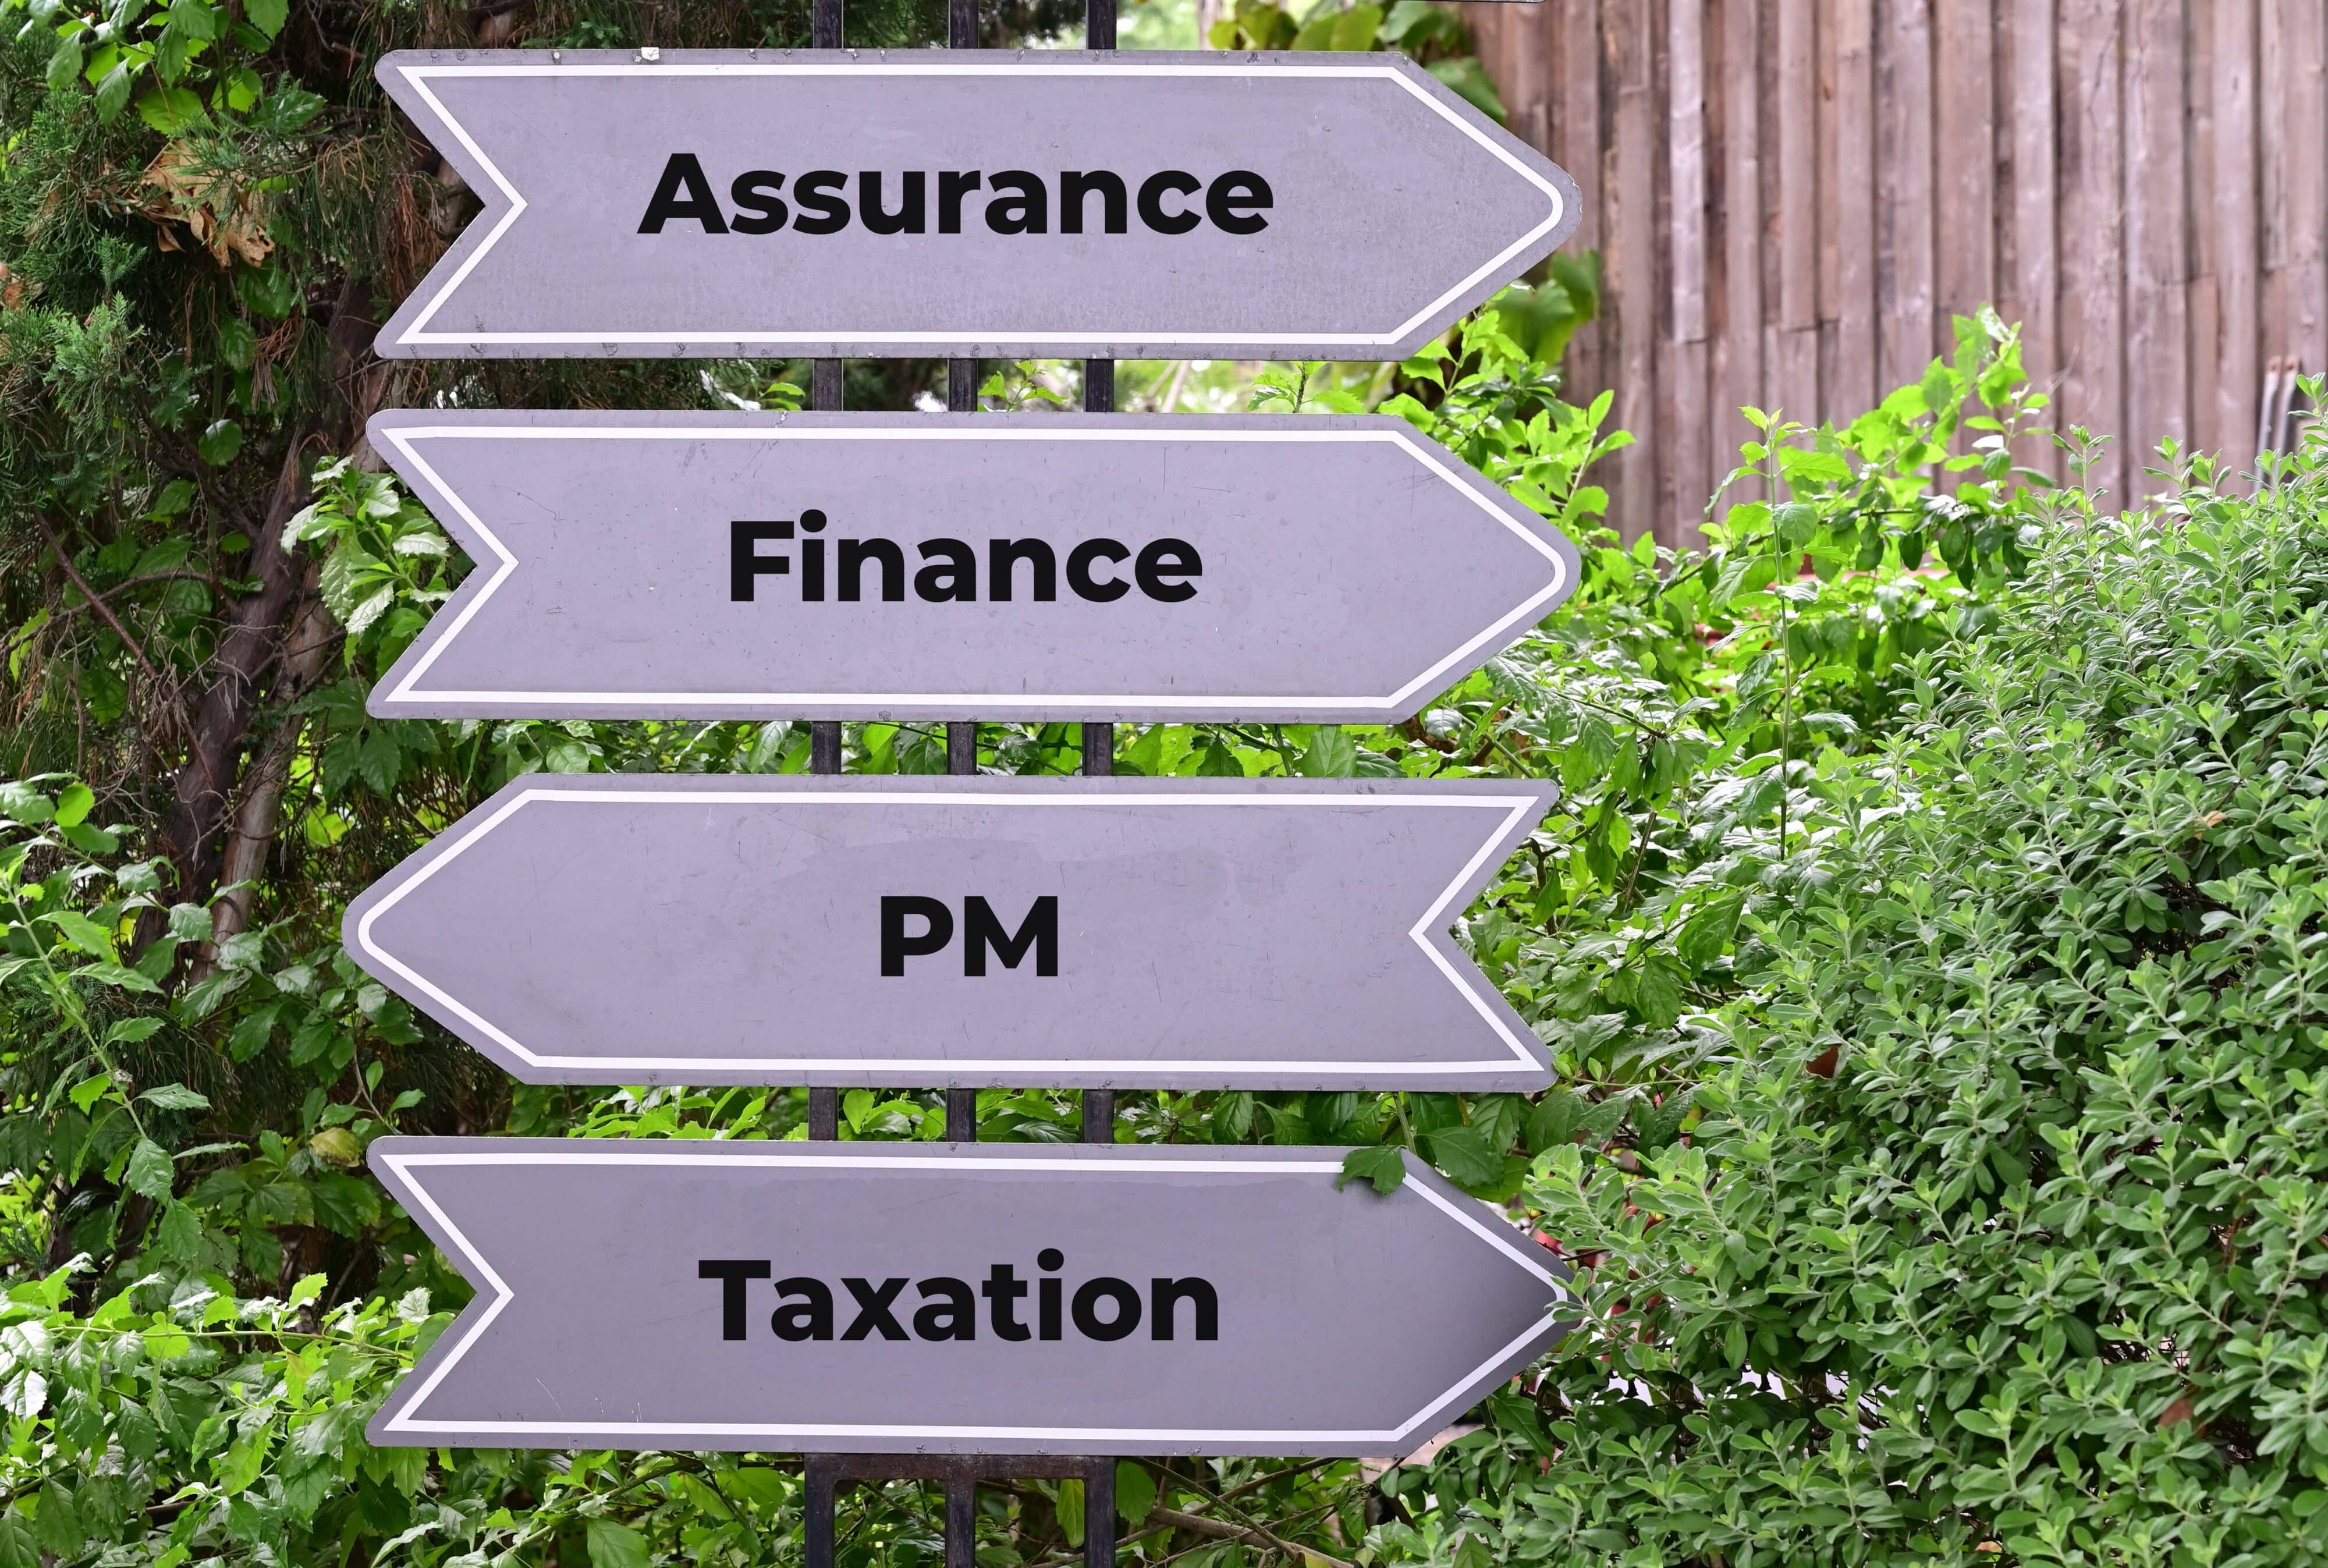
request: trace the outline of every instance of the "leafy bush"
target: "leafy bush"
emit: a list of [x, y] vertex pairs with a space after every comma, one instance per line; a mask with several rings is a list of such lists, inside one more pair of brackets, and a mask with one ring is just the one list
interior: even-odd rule
[[2163, 499], [2124, 519], [2070, 519], [2020, 541], [2028, 563], [1981, 635], [1954, 637], [1912, 659], [1896, 735], [1857, 757], [1830, 751], [1805, 776], [1806, 841], [1786, 894], [1748, 911], [1738, 959], [1743, 992], [1677, 1061], [1699, 1119], [1666, 1146], [1566, 1145], [1536, 1163], [1529, 1197], [1579, 1264], [1580, 1327], [1530, 1400], [1500, 1398], [1497, 1427], [1442, 1460], [1430, 1481], [1441, 1503], [1471, 1502], [1391, 1544], [1487, 1562], [2308, 1563], [2328, 1548], [2328, 944], [2319, 921], [2328, 834], [2328, 445], [2319, 441], [2253, 501], [2219, 494], [2209, 463], [2174, 462]]

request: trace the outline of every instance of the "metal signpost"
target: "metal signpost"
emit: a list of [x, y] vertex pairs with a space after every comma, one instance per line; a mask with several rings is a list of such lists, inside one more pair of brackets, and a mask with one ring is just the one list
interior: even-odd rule
[[390, 1138], [373, 1146], [374, 1169], [480, 1292], [371, 1422], [374, 1442], [952, 1454], [1403, 1455], [1460, 1414], [1557, 1334], [1552, 1258], [1434, 1173], [1416, 1172], [1390, 1197], [1339, 1187], [1341, 1150]]
[[1575, 587], [1577, 555], [1566, 539], [1401, 419], [1385, 417], [403, 413], [375, 416], [370, 437], [479, 568], [377, 688], [371, 707], [380, 717], [633, 717], [1369, 721], [1398, 720], [1541, 620]]
[[484, 202], [484, 210], [380, 333], [379, 352], [394, 356], [1057, 355], [1403, 359], [1554, 249], [1579, 222], [1573, 182], [1403, 55], [954, 51], [943, 52], [455, 52], [390, 53], [378, 70], [385, 89]]
[[[1559, 1266], [1492, 1211], [1422, 1169], [1388, 1197], [1340, 1182], [1343, 1150], [1114, 1147], [1116, 1086], [1535, 1090], [1550, 1076], [1544, 1050], [1449, 932], [1554, 798], [1538, 782], [1112, 780], [1113, 720], [1393, 721], [1494, 655], [1574, 590], [1574, 547], [1437, 446], [1388, 418], [975, 418], [981, 355], [1084, 354], [1084, 414], [1112, 412], [1114, 356], [1403, 359], [1556, 247], [1577, 222], [1571, 179], [1397, 55], [1115, 55], [1114, 0], [1087, 0], [1087, 52], [979, 52], [975, 0], [949, 0], [949, 52], [843, 52], [841, 0], [814, 0], [813, 51], [392, 53], [380, 80], [485, 206], [379, 337], [392, 356], [814, 355], [808, 416], [405, 412], [376, 418], [371, 437], [479, 567], [371, 698], [380, 717], [809, 718], [812, 777], [541, 777], [512, 784], [350, 907], [347, 950], [371, 972], [527, 1081], [810, 1084], [805, 1143], [381, 1139], [371, 1164], [480, 1293], [379, 1413], [371, 1441], [805, 1451], [806, 1568], [833, 1568], [835, 1490], [851, 1479], [942, 1479], [948, 1568], [972, 1568], [977, 1484], [1010, 1476], [1083, 1479], [1087, 1568], [1113, 1563], [1115, 1454], [1403, 1455], [1556, 1338]], [[842, 415], [842, 354], [946, 354], [948, 416]], [[948, 779], [842, 778], [842, 718], [944, 720]], [[1084, 779], [975, 779], [981, 720], [1082, 720]], [[979, 1146], [979, 1085], [1082, 1088], [1083, 1146]], [[839, 1144], [840, 1087], [943, 1085], [946, 1144]]]
[[[1201, 780], [536, 775], [512, 783], [350, 906], [343, 937], [353, 960], [522, 1080], [539, 1082], [1084, 1087], [1408, 1088], [1539, 1091], [1552, 1081], [1543, 1046], [1449, 934], [1449, 926], [1533, 830], [1556, 793], [1544, 783], [1250, 779]], [[1111, 1019], [1103, 1041], [1087, 1029], [1097, 1014]]]

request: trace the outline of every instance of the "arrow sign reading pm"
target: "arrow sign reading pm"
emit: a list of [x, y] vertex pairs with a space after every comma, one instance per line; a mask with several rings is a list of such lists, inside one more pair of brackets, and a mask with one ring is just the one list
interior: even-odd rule
[[1561, 1330], [1554, 1260], [1485, 1206], [1411, 1161], [1407, 1180], [1386, 1198], [1358, 1183], [1337, 1191], [1343, 1150], [382, 1138], [368, 1150], [371, 1169], [479, 1291], [368, 1426], [375, 1445], [786, 1451], [1391, 1456], [1409, 1451], [1547, 1347]]
[[1449, 934], [1450, 926], [1549, 808], [1554, 791], [1536, 782], [534, 775], [507, 786], [349, 906], [343, 939], [356, 962], [525, 1082], [1539, 1090], [1551, 1079], [1544, 1047]]
[[1570, 541], [1426, 437], [1393, 418], [487, 413], [402, 412], [375, 416], [369, 436], [479, 566], [371, 697], [379, 717], [594, 717], [1392, 720], [1404, 717], [1525, 632], [1574, 589], [1578, 558]]
[[376, 68], [386, 90], [482, 199], [484, 209], [379, 335], [378, 352], [390, 357], [915, 355], [1403, 359], [1554, 249], [1579, 221], [1573, 181], [1399, 55], [906, 52], [488, 52], [390, 53]]

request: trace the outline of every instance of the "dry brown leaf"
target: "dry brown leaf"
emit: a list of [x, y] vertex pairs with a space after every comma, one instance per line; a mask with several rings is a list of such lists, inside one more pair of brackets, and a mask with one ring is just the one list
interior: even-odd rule
[[171, 142], [146, 170], [141, 183], [161, 193], [140, 210], [161, 225], [159, 245], [164, 250], [179, 249], [168, 223], [182, 223], [223, 268], [239, 259], [255, 267], [261, 265], [274, 246], [267, 233], [264, 204], [248, 192], [235, 193], [222, 212], [211, 194], [220, 183], [215, 174], [198, 167], [184, 143]]

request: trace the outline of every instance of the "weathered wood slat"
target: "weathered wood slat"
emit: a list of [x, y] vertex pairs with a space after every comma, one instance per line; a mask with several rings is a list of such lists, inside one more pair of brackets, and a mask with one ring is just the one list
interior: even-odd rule
[[2124, 504], [2125, 399], [2124, 392], [2124, 150], [2121, 107], [2123, 14], [2117, 0], [2062, 0], [2057, 16], [2060, 80], [2060, 428], [2078, 426], [2112, 439], [2090, 474], [2090, 483], [2107, 491], [2106, 506]]
[[1694, 543], [1699, 510], [1713, 484], [1706, 459], [1710, 405], [1709, 391], [1706, 99], [1704, 40], [1705, 0], [1666, 0], [1666, 129], [1669, 206], [1670, 350], [1661, 356], [1660, 377], [1671, 403], [1667, 465], [1668, 482], [1660, 521], [1672, 530], [1671, 543]]
[[1777, 0], [1775, 155], [1767, 161], [1766, 183], [1775, 174], [1778, 222], [1775, 275], [1765, 286], [1776, 301], [1775, 326], [1770, 338], [1769, 379], [1773, 401], [1790, 418], [1815, 423], [1819, 410], [1818, 380], [1820, 157], [1816, 127], [1819, 89], [1815, 9], [1811, 0]]
[[1875, 74], [1873, 0], [1835, 0], [1832, 26], [1835, 49], [1832, 100], [1835, 127], [1836, 182], [1833, 200], [1826, 204], [1835, 229], [1837, 254], [1833, 369], [1827, 379], [1827, 408], [1844, 419], [1873, 404], [1878, 395], [1877, 202]]
[[1995, 0], [1944, 0], [1935, 11], [1937, 59], [1934, 146], [1938, 329], [1944, 348], [1948, 336], [1948, 317], [1967, 314], [1996, 299]]
[[1752, 433], [1737, 410], [1743, 405], [1767, 403], [1763, 366], [1765, 284], [1763, 273], [1762, 54], [1758, 0], [1723, 0], [1719, 7], [1721, 52], [1719, 103], [1723, 127], [1722, 202], [1724, 271], [1719, 390], [1710, 418], [1709, 470], [1715, 481], [1734, 464], [1737, 446]]
[[[1935, 350], [1935, 166], [1933, 81], [1933, 33], [1928, 0], [1884, 0], [1883, 26], [1876, 35], [1876, 65], [1880, 219], [1878, 284], [1881, 337], [1878, 394], [1920, 378]], [[1952, 146], [1948, 155], [1953, 160], [1964, 154]]]
[[2236, 474], [2252, 470], [2261, 378], [2260, 270], [2257, 20], [2251, 5], [2208, 7], [2205, 23], [2210, 29], [2211, 160], [2200, 166], [2206, 181], [2194, 205], [2208, 248], [2215, 311], [2214, 337], [2194, 334], [2194, 354], [2211, 364], [2214, 379], [2214, 430], [2207, 437]]
[[1617, 455], [1618, 480], [1623, 489], [1611, 515], [1628, 541], [1652, 529], [1666, 446], [1657, 422], [1657, 231], [1656, 198], [1659, 142], [1650, 6], [1635, 0], [1609, 0], [1602, 12], [1615, 100], [1614, 136], [1603, 165], [1607, 170], [1610, 300], [1614, 328], [1615, 415], [1618, 425], [1634, 434], [1635, 443]]
[[2124, 75], [2126, 159], [2126, 415], [2123, 427], [2128, 502], [2146, 487], [2141, 472], [2158, 441], [2170, 437], [2187, 444], [2190, 433], [2189, 211], [2184, 157], [2187, 45], [2182, 0], [2133, 0], [2126, 35]]

